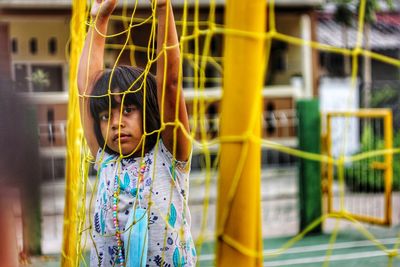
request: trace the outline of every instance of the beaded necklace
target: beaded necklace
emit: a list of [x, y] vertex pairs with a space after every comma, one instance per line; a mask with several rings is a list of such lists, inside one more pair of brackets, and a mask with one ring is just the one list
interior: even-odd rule
[[[119, 178], [117, 174], [114, 179], [114, 184], [113, 205], [113, 221], [115, 228], [115, 236], [117, 240], [118, 265], [120, 266], [124, 266], [125, 261], [123, 253], [123, 247], [121, 237], [121, 233], [119, 225], [119, 221], [117, 216], [118, 212], [118, 206], [120, 189], [119, 182]], [[146, 169], [146, 165], [143, 161], [140, 166], [140, 169], [138, 175], [138, 182], [139, 186], [143, 181], [144, 175], [144, 173]]]

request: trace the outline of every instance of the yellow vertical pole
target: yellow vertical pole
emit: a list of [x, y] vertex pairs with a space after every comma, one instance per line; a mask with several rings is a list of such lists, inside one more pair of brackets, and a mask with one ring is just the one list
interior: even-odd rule
[[[221, 126], [220, 130], [221, 146], [221, 154], [217, 212], [217, 266], [262, 266], [261, 202], [260, 193], [260, 173], [261, 151], [260, 141], [261, 129], [261, 108], [265, 53], [263, 33], [265, 33], [266, 23], [266, 0], [245, 1], [241, 0], [228, 0], [226, 4], [225, 17], [225, 23], [227, 31], [225, 38], [224, 59], [223, 98], [221, 104]], [[232, 141], [229, 137], [240, 137]]]
[[[328, 164], [327, 162], [327, 180], [328, 184], [327, 195], [327, 213], [331, 213], [333, 210], [333, 183], [334, 167], [333, 163], [329, 162]], [[327, 154], [329, 158], [332, 158], [332, 150], [331, 152], [332, 146], [331, 123], [332, 119], [331, 121], [332, 116], [328, 113], [326, 118], [327, 128], [327, 135], [326, 140]]]
[[79, 108], [79, 99], [77, 85], [77, 69], [79, 56], [83, 47], [85, 32], [86, 34], [86, 25], [85, 21], [86, 15], [86, 1], [78, 0], [73, 0], [72, 7], [72, 14], [70, 27], [71, 45], [70, 55], [69, 92], [68, 114], [67, 125], [67, 141], [66, 180], [66, 191], [64, 215], [63, 236], [63, 247], [61, 263], [62, 266], [78, 266], [78, 261], [80, 244], [79, 231], [79, 214], [78, 201], [82, 190], [81, 175], [79, 169], [81, 161], [81, 148], [82, 132]]
[[[392, 222], [392, 190], [393, 168], [393, 153], [387, 153], [384, 160], [385, 162], [384, 178], [385, 184], [385, 223], [390, 226]], [[388, 109], [384, 117], [384, 129], [385, 149], [389, 150], [393, 149], [393, 124], [392, 111]]]

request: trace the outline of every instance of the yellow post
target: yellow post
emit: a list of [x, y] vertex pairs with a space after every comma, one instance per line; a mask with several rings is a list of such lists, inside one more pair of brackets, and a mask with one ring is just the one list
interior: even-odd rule
[[82, 176], [79, 170], [81, 163], [81, 148], [82, 132], [80, 119], [78, 90], [76, 81], [77, 77], [77, 69], [79, 57], [83, 46], [84, 37], [86, 32], [86, 25], [85, 21], [86, 15], [86, 1], [78, 0], [73, 0], [73, 8], [70, 28], [71, 44], [70, 58], [69, 95], [67, 131], [67, 152], [66, 175], [66, 191], [64, 215], [63, 240], [63, 246], [61, 266], [78, 266], [78, 261], [80, 246], [79, 223], [82, 210], [79, 210], [78, 200], [80, 199], [82, 192], [82, 183], [81, 182]]
[[[262, 266], [261, 202], [260, 193], [260, 172], [261, 150], [260, 142], [261, 128], [261, 107], [262, 99], [261, 94], [263, 85], [265, 53], [263, 33], [265, 33], [266, 21], [266, 0], [245, 1], [241, 0], [228, 0], [226, 6], [226, 34], [224, 52], [224, 85], [223, 98], [221, 104], [221, 127], [220, 131], [221, 145], [221, 152], [220, 171], [217, 213], [217, 261], [216, 266]], [[234, 137], [232, 141], [230, 137]]]
[[[392, 191], [393, 169], [393, 153], [387, 153], [384, 160], [385, 162], [385, 169], [384, 173], [385, 185], [385, 223], [390, 226], [392, 222]], [[385, 149], [389, 150], [393, 149], [393, 119], [391, 110], [387, 110], [387, 114], [384, 117], [384, 129]]]

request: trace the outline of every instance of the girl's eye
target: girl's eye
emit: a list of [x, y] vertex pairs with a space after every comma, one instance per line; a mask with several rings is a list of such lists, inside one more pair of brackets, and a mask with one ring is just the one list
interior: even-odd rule
[[107, 114], [100, 114], [100, 120], [103, 121], [108, 121], [109, 117], [109, 115]]
[[125, 115], [130, 113], [136, 108], [131, 106], [130, 106], [128, 107], [124, 107], [123, 111], [123, 115], [124, 113]]

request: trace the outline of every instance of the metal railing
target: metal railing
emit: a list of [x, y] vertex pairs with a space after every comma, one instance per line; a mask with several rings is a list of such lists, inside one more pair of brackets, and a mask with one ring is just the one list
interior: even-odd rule
[[38, 126], [38, 132], [40, 144], [41, 147], [58, 146], [65, 146], [66, 144], [66, 122], [65, 120], [61, 120], [59, 121], [55, 121], [52, 123], [39, 123]]
[[[391, 225], [392, 215], [392, 206], [391, 202], [393, 171], [393, 156], [391, 151], [393, 140], [392, 114], [390, 109], [362, 109], [357, 111], [331, 112], [326, 114], [327, 123], [326, 128], [325, 153], [336, 160], [336, 164], [331, 163], [323, 164], [323, 187], [327, 202], [327, 212], [341, 214], [345, 213], [360, 221], [376, 224]], [[338, 190], [334, 190], [334, 184], [338, 184]]]

